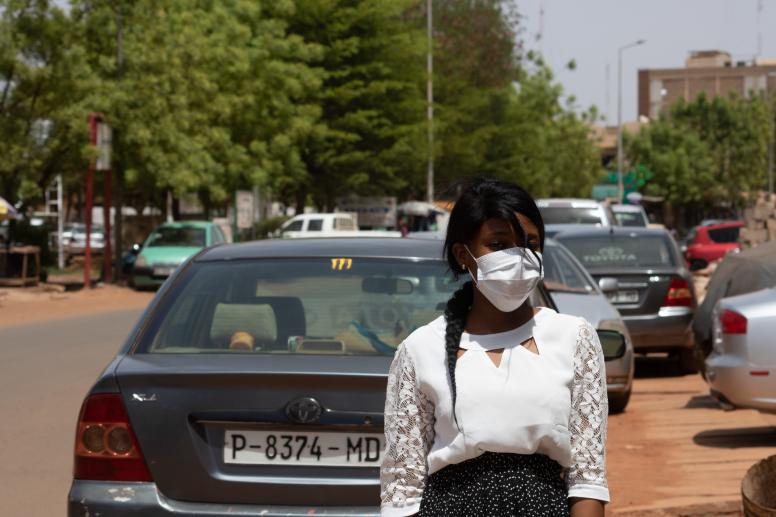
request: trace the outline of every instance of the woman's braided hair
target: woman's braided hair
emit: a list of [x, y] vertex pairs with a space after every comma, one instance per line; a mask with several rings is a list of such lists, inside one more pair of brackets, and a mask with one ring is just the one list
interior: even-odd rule
[[[467, 245], [473, 241], [485, 221], [496, 218], [507, 220], [525, 242], [525, 233], [516, 216], [517, 213], [522, 214], [534, 223], [539, 230], [540, 248], [543, 249], [545, 236], [544, 225], [538, 207], [532, 198], [525, 190], [510, 182], [500, 180], [480, 178], [468, 181], [458, 186], [462, 193], [457, 200], [450, 215], [444, 247], [444, 253], [453, 276], [457, 279], [462, 272], [462, 265], [458, 263], [453, 247], [456, 243]], [[467, 281], [458, 289], [447, 303], [444, 314], [446, 321], [445, 344], [447, 363], [451, 389], [453, 414], [455, 419], [455, 405], [457, 396], [455, 373], [461, 337], [464, 331], [474, 295], [474, 285], [472, 281]]]

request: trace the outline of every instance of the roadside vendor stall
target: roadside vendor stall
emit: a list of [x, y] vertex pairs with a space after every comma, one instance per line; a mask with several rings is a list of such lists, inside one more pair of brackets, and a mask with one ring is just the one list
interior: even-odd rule
[[[2, 243], [0, 247], [0, 286], [16, 286], [21, 287], [37, 285], [40, 277], [40, 248], [36, 246], [14, 245], [12, 233], [9, 226], [9, 234], [3, 236]], [[0, 197], [0, 222], [16, 219], [19, 215], [15, 208], [7, 201]]]

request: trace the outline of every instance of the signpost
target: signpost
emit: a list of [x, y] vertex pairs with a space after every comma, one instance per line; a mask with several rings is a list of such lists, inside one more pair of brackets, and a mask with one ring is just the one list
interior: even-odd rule
[[254, 192], [247, 190], [238, 190], [235, 195], [235, 227], [240, 230], [252, 229], [254, 224], [255, 210], [255, 205]]
[[109, 283], [112, 279], [112, 267], [110, 214], [111, 202], [111, 129], [104, 121], [101, 115], [94, 113], [89, 113], [88, 120], [90, 132], [90, 143], [98, 149], [98, 157], [90, 163], [87, 170], [85, 189], [86, 206], [85, 215], [85, 234], [86, 243], [84, 261], [84, 286], [88, 289], [91, 285], [91, 241], [94, 177], [95, 170], [104, 172], [103, 181], [103, 203], [104, 217], [103, 262], [104, 280]]

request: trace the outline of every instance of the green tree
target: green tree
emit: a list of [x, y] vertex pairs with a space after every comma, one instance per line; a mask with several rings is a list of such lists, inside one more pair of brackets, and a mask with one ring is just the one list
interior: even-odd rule
[[84, 170], [89, 151], [85, 144], [88, 140], [86, 121], [87, 109], [83, 99], [91, 76], [82, 50], [66, 13], [54, 3], [46, 0], [25, 1], [17, 0], [0, 0], [0, 158], [0, 193], [12, 201], [22, 200], [26, 203], [40, 196], [43, 190], [58, 173], [73, 178]]
[[337, 197], [347, 193], [368, 194], [396, 193], [409, 187], [415, 179], [424, 148], [425, 110], [421, 85], [423, 77], [424, 49], [421, 34], [403, 15], [417, 0], [299, 0], [291, 28], [292, 32], [320, 49], [322, 54], [315, 64], [324, 78], [321, 85], [306, 99], [320, 108], [321, 117], [301, 148], [306, 173], [286, 184], [300, 209], [310, 199], [321, 208], [333, 208]]
[[[317, 49], [287, 31], [288, 20], [294, 13], [294, 2], [261, 2], [253, 0], [172, 0], [160, 3], [149, 0], [80, 0], [73, 5], [74, 17], [84, 34], [90, 64], [100, 82], [88, 100], [93, 109], [104, 114], [122, 137], [118, 157], [126, 171], [126, 183], [140, 192], [200, 192], [209, 202], [224, 202], [235, 188], [271, 184], [281, 177], [291, 182], [305, 173], [297, 143], [311, 132], [319, 109], [302, 101], [309, 91], [320, 87], [320, 75], [305, 63], [316, 56]], [[123, 67], [118, 68], [116, 43], [121, 21], [123, 42]]]
[[680, 101], [671, 108], [670, 112], [642, 129], [639, 135], [628, 139], [628, 153], [631, 162], [644, 164], [655, 174], [654, 178], [647, 187], [647, 192], [663, 196], [674, 204], [693, 204], [708, 208], [721, 203], [736, 204], [741, 202], [743, 193], [763, 187], [766, 181], [767, 151], [772, 116], [767, 102], [763, 97], [741, 98], [736, 96], [708, 98], [702, 94], [693, 102]]

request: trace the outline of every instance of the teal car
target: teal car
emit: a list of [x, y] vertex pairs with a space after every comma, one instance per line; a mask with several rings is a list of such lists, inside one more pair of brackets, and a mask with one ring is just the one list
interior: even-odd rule
[[184, 261], [202, 249], [214, 245], [227, 242], [225, 235], [219, 226], [211, 222], [203, 221], [186, 221], [180, 222], [165, 223], [159, 226], [148, 236], [134, 262], [131, 277], [131, 285], [136, 288], [155, 288], [160, 286], [175, 270]]

